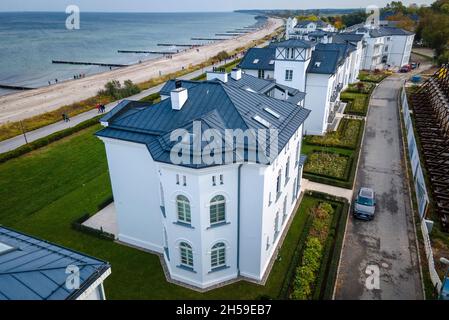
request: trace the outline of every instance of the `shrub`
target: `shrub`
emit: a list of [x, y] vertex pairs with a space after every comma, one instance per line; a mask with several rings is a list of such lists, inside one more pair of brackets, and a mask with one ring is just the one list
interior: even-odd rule
[[226, 60], [231, 57], [230, 56], [226, 51], [222, 51], [218, 53], [214, 58], [220, 61]]
[[130, 80], [124, 81], [124, 86], [122, 86], [120, 82], [116, 80], [112, 80], [106, 84], [104, 89], [99, 91], [97, 95], [110, 97], [116, 100], [119, 100], [140, 93], [141, 89]]
[[341, 100], [348, 103], [348, 105], [345, 110], [345, 114], [350, 114], [362, 116], [366, 116], [367, 111], [369, 102], [369, 95], [367, 94], [359, 93], [355, 93], [346, 91], [341, 94]]
[[374, 89], [376, 86], [376, 84], [375, 83], [365, 82], [360, 81], [360, 82], [353, 84], [349, 84], [349, 85], [345, 92], [358, 93], [367, 94], [371, 94]]
[[294, 289], [292, 293], [291, 298], [297, 300], [303, 300], [311, 298], [313, 290], [313, 286], [315, 282], [316, 278], [316, 274], [320, 266], [323, 247], [319, 239], [314, 237], [310, 237], [307, 241], [306, 247], [304, 251], [301, 266], [297, 268], [296, 276], [294, 282]]

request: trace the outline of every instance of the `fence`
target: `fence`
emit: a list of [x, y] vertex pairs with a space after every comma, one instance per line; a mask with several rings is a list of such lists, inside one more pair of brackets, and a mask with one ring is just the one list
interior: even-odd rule
[[401, 101], [403, 114], [406, 130], [409, 155], [412, 171], [418, 207], [418, 211], [421, 219], [421, 228], [429, 271], [431, 280], [434, 287], [439, 293], [442, 283], [435, 268], [434, 257], [427, 225], [424, 219], [427, 208], [429, 204], [429, 199], [427, 191], [423, 172], [417, 147], [412, 120], [407, 98], [405, 87], [401, 91]]
[[433, 251], [431, 245], [430, 239], [426, 223], [427, 222], [423, 221], [421, 223], [421, 227], [422, 233], [424, 240], [424, 244], [429, 270], [431, 280], [434, 287], [435, 289], [436, 287], [437, 292], [440, 292], [442, 284], [442, 283], [436, 270], [433, 255]]
[[421, 220], [425, 217], [426, 210], [429, 203], [429, 199], [426, 186], [423, 172], [421, 164], [413, 127], [413, 124], [407, 99], [405, 88], [403, 88], [401, 96], [402, 107], [403, 111], [403, 116], [405, 124], [407, 137], [407, 141], [409, 153], [409, 157], [411, 165], [418, 206], [418, 210]]

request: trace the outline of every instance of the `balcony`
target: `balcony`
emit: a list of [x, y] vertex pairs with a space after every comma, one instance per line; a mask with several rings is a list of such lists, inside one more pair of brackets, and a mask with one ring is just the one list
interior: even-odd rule
[[343, 87], [343, 84], [341, 83], [339, 83], [334, 90], [331, 96], [330, 101], [332, 103], [336, 102], [338, 98]]

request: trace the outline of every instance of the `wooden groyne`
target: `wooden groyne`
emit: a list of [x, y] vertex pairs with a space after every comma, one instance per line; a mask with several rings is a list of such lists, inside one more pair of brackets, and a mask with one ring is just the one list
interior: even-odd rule
[[219, 36], [226, 36], [231, 37], [236, 36], [240, 36], [243, 34], [235, 33], [218, 33], [214, 35]]
[[52, 60], [52, 63], [55, 64], [62, 64], [81, 65], [90, 65], [108, 67], [115, 67], [122, 68], [120, 67], [125, 67], [128, 65], [118, 64], [99, 63], [91, 62], [86, 62], [70, 61]]
[[187, 47], [192, 48], [204, 46], [203, 44], [178, 44], [162, 43], [158, 43], [157, 46], [174, 47]]
[[193, 41], [223, 41], [228, 40], [230, 39], [224, 38], [202, 38], [194, 37], [190, 39]]
[[156, 54], [167, 55], [171, 55], [181, 52], [179, 51], [155, 51], [137, 50], [118, 50], [118, 53], [128, 53], [145, 54]]
[[33, 88], [21, 86], [10, 85], [6, 85], [0, 84], [0, 88], [2, 89], [17, 90], [32, 90], [36, 88]]

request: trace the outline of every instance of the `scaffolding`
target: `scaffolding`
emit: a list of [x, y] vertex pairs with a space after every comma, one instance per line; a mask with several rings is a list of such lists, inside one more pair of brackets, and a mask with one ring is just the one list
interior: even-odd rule
[[435, 211], [440, 219], [442, 226], [445, 231], [449, 231], [449, 101], [449, 65], [443, 65], [436, 73], [422, 84], [410, 97], [410, 103], [413, 111], [415, 122], [415, 127], [419, 137], [423, 158], [431, 187], [432, 196], [434, 204]]

